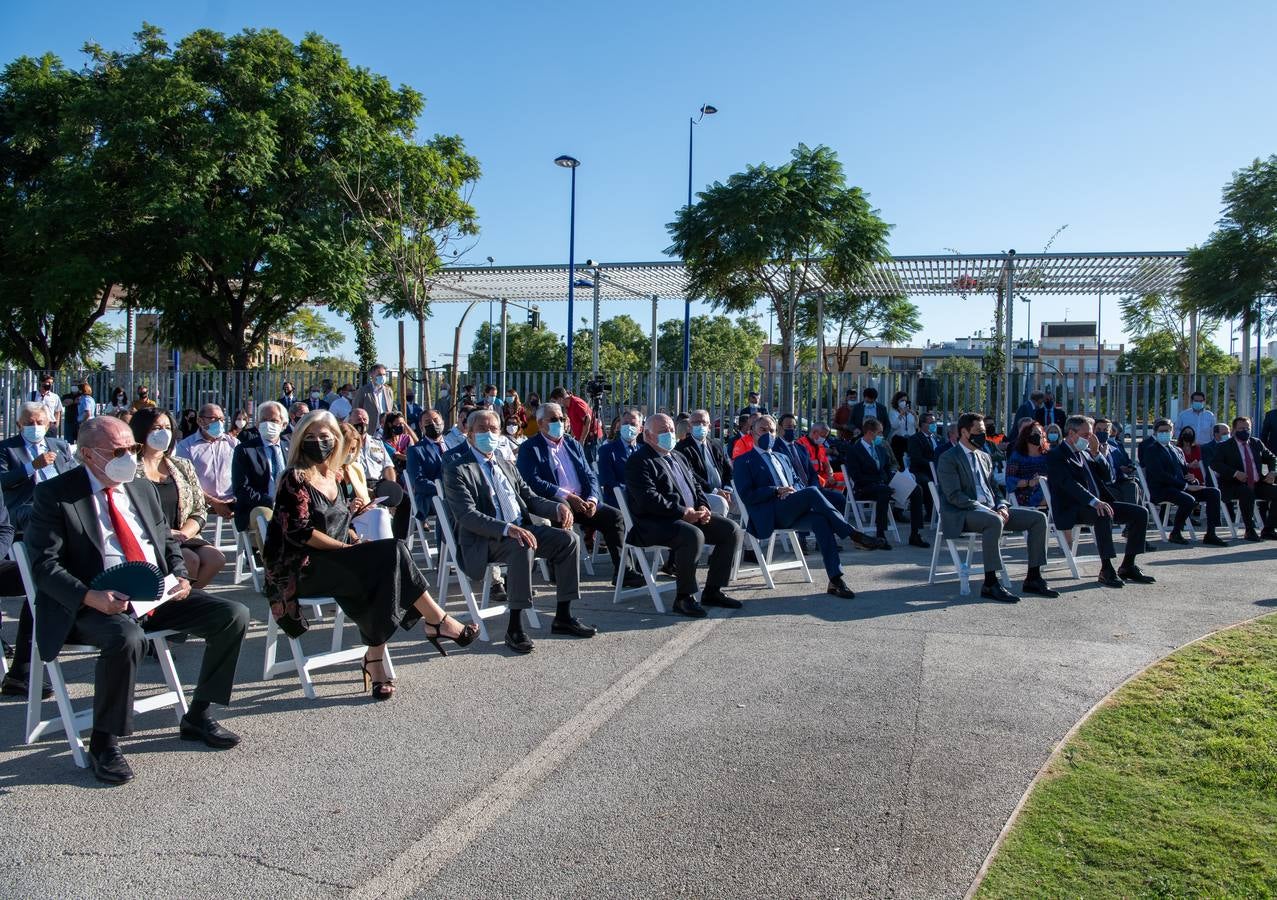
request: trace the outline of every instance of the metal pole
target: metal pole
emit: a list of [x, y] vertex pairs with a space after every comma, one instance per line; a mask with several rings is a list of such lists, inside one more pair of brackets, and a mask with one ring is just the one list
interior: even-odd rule
[[500, 354], [500, 394], [503, 398], [507, 389], [507, 345], [508, 323], [508, 301], [504, 296], [501, 300], [501, 331]]
[[1241, 358], [1240, 375], [1237, 396], [1238, 416], [1244, 416], [1250, 413], [1249, 407], [1252, 397], [1250, 381], [1250, 331], [1251, 325], [1249, 313], [1243, 319], [1241, 333]]
[[134, 360], [136, 325], [134, 309], [131, 304], [126, 307], [126, 358], [127, 390], [130, 397], [134, 396]]
[[1199, 321], [1197, 309], [1192, 309], [1189, 316], [1189, 346], [1188, 350], [1189, 364], [1190, 390], [1196, 388], [1198, 365], [1198, 335]]
[[488, 383], [492, 383], [493, 379], [494, 364], [493, 341], [493, 331], [494, 327], [493, 316], [493, 301], [489, 297], [489, 330], [488, 353]]
[[[688, 382], [690, 367], [690, 297], [685, 297], [683, 340], [683, 359], [684, 385]], [[693, 145], [695, 120], [689, 116], [688, 188], [687, 197], [687, 209], [691, 208], [693, 196]]]
[[654, 294], [651, 298], [652, 304], [652, 314], [651, 335], [652, 339], [648, 397], [648, 416], [656, 412], [656, 403], [658, 368], [657, 336], [658, 330], [658, 310], [659, 296]]
[[823, 410], [824, 406], [823, 399], [824, 376], [825, 370], [825, 349], [823, 319], [823, 311], [824, 291], [817, 292], [817, 350], [816, 399], [817, 407]]
[[1255, 374], [1255, 417], [1257, 421], [1264, 415], [1263, 403], [1262, 364], [1262, 349], [1263, 327], [1261, 311], [1257, 302], [1255, 315], [1256, 345]]
[[406, 410], [406, 393], [407, 389], [405, 327], [404, 320], [398, 319], [397, 326], [398, 348], [399, 353], [398, 382], [398, 402], [400, 410]]
[[570, 375], [574, 370], [573, 364], [574, 324], [574, 289], [575, 275], [574, 252], [575, 206], [575, 177], [576, 169], [574, 165], [571, 169], [570, 224], [569, 273], [567, 319], [566, 368]]
[[1005, 336], [1004, 382], [999, 405], [999, 414], [1004, 432], [1011, 427], [1011, 420], [1014, 416], [1014, 400], [1011, 389], [1014, 363], [1013, 352], [1014, 266], [1015, 250], [1011, 249], [1007, 253], [1005, 269], [1005, 305], [1006, 309]]
[[597, 374], [599, 370], [600, 339], [599, 335], [600, 319], [600, 295], [601, 291], [600, 274], [600, 267], [596, 266], [594, 270], [593, 281], [593, 320], [592, 343], [592, 373]]

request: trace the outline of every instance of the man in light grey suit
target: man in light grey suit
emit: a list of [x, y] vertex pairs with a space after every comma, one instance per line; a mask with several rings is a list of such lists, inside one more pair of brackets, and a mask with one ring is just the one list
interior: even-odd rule
[[1046, 597], [1059, 597], [1058, 593], [1048, 587], [1040, 572], [1046, 560], [1047, 519], [1040, 511], [1019, 507], [1013, 508], [996, 493], [990, 456], [983, 450], [986, 437], [986, 427], [982, 416], [968, 412], [958, 419], [958, 446], [937, 459], [937, 486], [940, 497], [941, 531], [944, 538], [957, 541], [965, 531], [981, 534], [985, 574], [980, 596], [1002, 602], [1017, 603], [1019, 598], [1004, 588], [997, 578], [1003, 566], [999, 541], [1004, 531], [1027, 532], [1029, 570], [1022, 586], [1023, 591]]
[[[534, 494], [514, 467], [496, 453], [502, 422], [492, 410], [472, 411], [467, 421], [467, 441], [444, 454], [442, 478], [444, 501], [454, 525], [461, 569], [472, 579], [482, 579], [486, 565], [506, 564], [509, 614], [505, 644], [517, 653], [529, 653], [534, 645], [524, 632], [522, 611], [532, 607], [531, 572], [535, 556], [549, 560], [555, 576], [557, 607], [551, 633], [587, 638], [597, 633], [595, 628], [582, 623], [571, 614], [571, 603], [579, 597], [579, 564], [580, 544], [574, 531], [570, 506]], [[555, 523], [558, 527], [533, 521], [534, 514]]]

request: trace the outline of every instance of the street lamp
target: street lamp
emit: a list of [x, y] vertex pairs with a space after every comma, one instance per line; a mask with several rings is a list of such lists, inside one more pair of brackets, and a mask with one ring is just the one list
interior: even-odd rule
[[576, 169], [580, 164], [579, 160], [569, 155], [562, 155], [554, 159], [555, 164], [571, 170], [570, 219], [568, 298], [567, 320], [568, 324], [567, 337], [566, 368], [570, 374], [573, 370], [573, 328], [575, 275], [574, 268], [575, 189], [575, 175]]
[[[717, 114], [717, 108], [709, 104], [703, 104], [697, 117], [689, 117], [689, 153], [687, 207], [691, 207], [693, 199], [693, 163], [694, 127], [707, 115]], [[688, 388], [687, 382], [690, 377], [690, 298], [685, 298], [684, 339], [683, 353], [684, 391]]]

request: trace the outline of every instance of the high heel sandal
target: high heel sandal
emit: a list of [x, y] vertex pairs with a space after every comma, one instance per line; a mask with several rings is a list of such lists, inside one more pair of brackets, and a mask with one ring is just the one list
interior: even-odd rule
[[394, 694], [396, 689], [394, 680], [378, 681], [373, 681], [368, 668], [369, 663], [384, 662], [384, 650], [382, 656], [372, 660], [365, 654], [361, 668], [364, 676], [364, 690], [369, 691], [375, 700], [381, 701], [390, 699]]
[[[447, 656], [447, 652], [440, 643], [440, 638], [448, 636], [442, 635], [442, 627], [450, 616], [445, 613], [439, 623], [426, 623], [426, 636], [428, 640], [442, 656]], [[458, 646], [464, 648], [474, 641], [478, 635], [478, 628], [472, 623], [468, 623], [463, 628], [461, 633], [455, 637], [449, 637]], [[430, 629], [434, 629], [433, 635]]]

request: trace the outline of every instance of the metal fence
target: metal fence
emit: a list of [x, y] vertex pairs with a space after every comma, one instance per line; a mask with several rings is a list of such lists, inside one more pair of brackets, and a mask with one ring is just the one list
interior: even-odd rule
[[[685, 386], [682, 372], [630, 372], [601, 373], [610, 390], [599, 397], [600, 417], [608, 424], [626, 408], [637, 408], [644, 412], [708, 409], [715, 420], [727, 427], [755, 389], [772, 411], [791, 411], [806, 422], [829, 421], [849, 388], [875, 387], [884, 406], [898, 390], [906, 393], [916, 408], [933, 411], [941, 421], [951, 421], [964, 411], [978, 411], [994, 416], [999, 430], [1010, 426], [995, 411], [996, 377], [986, 374], [928, 376], [918, 372], [893, 372], [882, 374], [820, 374], [802, 371], [794, 376], [796, 402], [792, 410], [781, 400], [785, 378], [778, 372], [692, 372]], [[1101, 375], [1097, 389], [1095, 373], [1052, 373], [1042, 381], [1017, 374], [1010, 393], [1023, 399], [1027, 382], [1053, 392], [1061, 409], [1104, 415], [1137, 431], [1161, 415], [1172, 416], [1186, 405], [1192, 389], [1201, 390], [1220, 421], [1229, 421], [1238, 409], [1239, 376], [1200, 376], [1192, 382], [1182, 375], [1117, 373]], [[196, 409], [205, 402], [217, 402], [229, 412], [240, 409], [250, 412], [262, 401], [280, 397], [284, 381], [292, 382], [300, 399], [327, 377], [337, 385], [359, 382], [354, 371], [202, 371], [134, 374], [133, 385], [147, 385], [158, 404], [173, 410]], [[563, 385], [589, 400], [585, 387], [589, 374], [558, 371], [508, 372], [504, 384], [524, 398], [533, 393], [544, 399], [555, 386]], [[11, 369], [0, 373], [0, 425], [4, 434], [13, 434], [17, 405], [30, 397], [38, 382], [38, 373]], [[105, 405], [114, 388], [129, 384], [126, 374], [103, 370], [87, 374], [94, 396]], [[1277, 393], [1277, 378], [1264, 378], [1262, 385], [1262, 409], [1271, 409]], [[62, 373], [55, 376], [55, 390], [63, 394], [74, 391], [80, 374]], [[481, 394], [488, 373], [460, 373], [458, 385], [473, 383]], [[1254, 400], [1243, 397], [1242, 409], [1251, 412]], [[431, 373], [432, 400], [439, 373]], [[405, 374], [416, 384], [418, 373], [412, 369]]]

